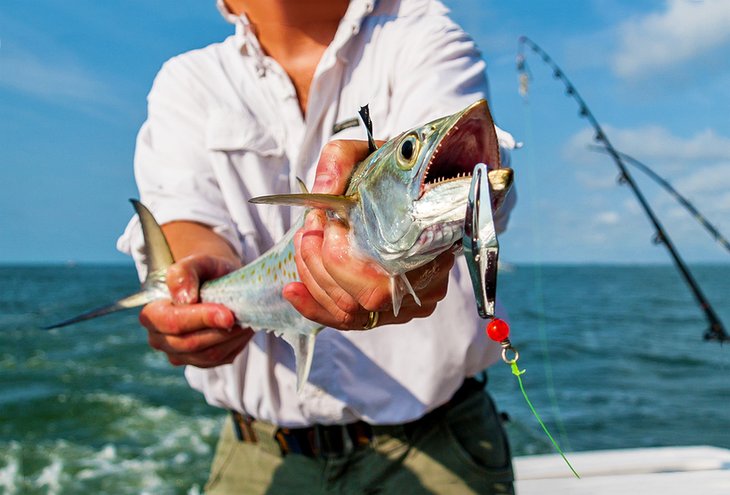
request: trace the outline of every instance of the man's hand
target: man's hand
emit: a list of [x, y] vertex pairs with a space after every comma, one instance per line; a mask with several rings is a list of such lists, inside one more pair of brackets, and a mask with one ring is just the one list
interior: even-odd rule
[[[173, 365], [188, 364], [203, 368], [212, 367], [232, 362], [252, 338], [254, 332], [249, 328], [243, 329], [235, 325], [235, 318], [231, 311], [219, 304], [199, 303], [199, 287], [202, 282], [222, 276], [238, 268], [240, 263], [228, 244], [205, 226], [188, 222], [178, 222], [162, 226], [175, 256], [188, 255], [168, 268], [167, 283], [173, 301], [156, 301], [145, 306], [139, 315], [140, 322], [148, 331], [148, 339], [150, 346], [165, 353]], [[214, 255], [186, 254], [200, 250], [216, 253]], [[195, 239], [195, 245], [191, 244], [190, 239]]]
[[[339, 222], [327, 220], [325, 213], [320, 210], [312, 210], [307, 216], [303, 228], [298, 231], [294, 238], [297, 268], [301, 282], [290, 283], [284, 288], [283, 295], [303, 316], [326, 326], [344, 330], [362, 330], [370, 321], [369, 312], [380, 312], [378, 325], [408, 322], [414, 318], [425, 317], [432, 314], [437, 304], [446, 294], [450, 269], [455, 261], [452, 253], [445, 253], [427, 265], [407, 274], [422, 303], [419, 307], [410, 295], [405, 296], [398, 317], [393, 315], [390, 291], [390, 279], [376, 263], [360, 258], [353, 252], [348, 239], [348, 230]], [[360, 141], [334, 141], [325, 146], [318, 163], [315, 182], [312, 192], [334, 194], [343, 194], [350, 174], [355, 165], [368, 155], [367, 143]]]

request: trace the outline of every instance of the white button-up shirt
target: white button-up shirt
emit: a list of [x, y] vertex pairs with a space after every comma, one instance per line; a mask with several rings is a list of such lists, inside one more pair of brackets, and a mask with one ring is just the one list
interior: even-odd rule
[[[252, 261], [285, 234], [296, 214], [286, 207], [249, 205], [248, 200], [256, 196], [297, 191], [296, 176], [313, 185], [316, 161], [324, 144], [331, 139], [365, 139], [364, 127], [356, 120], [358, 107], [369, 103], [376, 139], [387, 139], [411, 127], [454, 112], [487, 95], [486, 68], [473, 41], [447, 17], [447, 9], [436, 0], [352, 0], [334, 38], [318, 63], [310, 89], [306, 118], [302, 116], [293, 84], [280, 66], [263, 52], [246, 18], [223, 12], [236, 27], [234, 35], [219, 43], [172, 58], [158, 73], [148, 99], [148, 118], [139, 132], [134, 169], [142, 200], [161, 224], [182, 219], [209, 225], [233, 246], [245, 263]], [[324, 329], [317, 337], [311, 374], [302, 394], [296, 394], [293, 352], [288, 344], [268, 332], [258, 332], [233, 363], [206, 370], [188, 366], [185, 374], [191, 386], [203, 393], [209, 403], [284, 426], [342, 423], [362, 419], [375, 424], [394, 424], [413, 420], [447, 401], [467, 376], [472, 376], [498, 359], [499, 347], [484, 335], [484, 321], [478, 317], [468, 273], [462, 258], [452, 271], [448, 294], [431, 317], [396, 326], [385, 326], [364, 332]], [[139, 221], [133, 219], [120, 239], [118, 248], [133, 255], [142, 278], [145, 272]], [[498, 130], [502, 147], [514, 147], [510, 135]], [[497, 222], [500, 229], [507, 220], [504, 212]]]

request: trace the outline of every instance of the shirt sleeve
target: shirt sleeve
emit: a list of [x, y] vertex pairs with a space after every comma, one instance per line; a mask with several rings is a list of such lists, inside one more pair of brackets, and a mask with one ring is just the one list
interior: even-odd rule
[[[402, 48], [391, 71], [391, 83], [392, 93], [390, 115], [395, 116], [391, 127], [393, 131], [402, 130], [457, 111], [481, 98], [489, 100], [489, 90], [486, 72], [486, 65], [473, 39], [445, 15], [428, 14], [403, 25], [401, 39], [408, 38], [408, 43], [397, 43]], [[495, 215], [495, 226], [498, 234], [506, 230], [510, 213], [516, 202], [516, 193], [514, 186], [504, 204]], [[509, 166], [511, 161], [510, 150], [515, 149], [515, 141], [509, 133], [496, 126], [502, 165]]]
[[[159, 224], [182, 220], [198, 222], [212, 227], [214, 231], [227, 240], [240, 255], [241, 247], [235, 226], [226, 208], [223, 197], [215, 176], [205, 141], [208, 106], [194, 84], [199, 80], [183, 61], [173, 59], [165, 64], [157, 76], [148, 97], [148, 116], [137, 137], [134, 165], [135, 175], [141, 200], [152, 212]], [[144, 278], [146, 272], [141, 231], [136, 216], [130, 222], [117, 244], [118, 248], [134, 257], [140, 277]]]

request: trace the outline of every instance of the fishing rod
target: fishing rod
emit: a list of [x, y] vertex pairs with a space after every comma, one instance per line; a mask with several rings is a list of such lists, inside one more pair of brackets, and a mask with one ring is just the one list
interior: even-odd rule
[[553, 76], [562, 81], [565, 86], [567, 96], [572, 97], [579, 105], [579, 116], [587, 119], [595, 131], [593, 139], [597, 142], [601, 143], [620, 171], [619, 178], [619, 183], [628, 185], [641, 205], [656, 230], [654, 241], [665, 245], [677, 268], [684, 278], [708, 321], [709, 327], [704, 334], [705, 340], [729, 341], [730, 337], [727, 333], [722, 323], [677, 251], [673, 243], [656, 216], [636, 183], [627, 168], [620, 153], [614, 148], [601, 126], [575, 87], [562, 70], [542, 48], [525, 36], [520, 36], [518, 45], [517, 68], [520, 80], [520, 93], [526, 97], [529, 78], [524, 52], [524, 45], [529, 46], [553, 71]]
[[[715, 226], [710, 223], [705, 216], [701, 214], [693, 204], [682, 195], [667, 181], [645, 164], [630, 155], [623, 152], [618, 152], [622, 159], [642, 171], [666, 190], [683, 206], [689, 211], [692, 215], [710, 234], [713, 238], [727, 250], [730, 251], [730, 243], [719, 231]], [[608, 153], [605, 147], [592, 145], [588, 147], [593, 151]]]

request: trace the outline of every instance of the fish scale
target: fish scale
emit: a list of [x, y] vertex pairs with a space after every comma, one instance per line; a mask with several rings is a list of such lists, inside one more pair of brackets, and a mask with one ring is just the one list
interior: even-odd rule
[[215, 280], [203, 283], [200, 294], [202, 301], [222, 304], [233, 312], [239, 325], [256, 329], [265, 329], [279, 335], [286, 331], [294, 330], [298, 333], [309, 334], [322, 326], [305, 318], [280, 296], [286, 284], [299, 280], [294, 255], [293, 235], [303, 224], [302, 216], [287, 234], [265, 254], [242, 268]]

